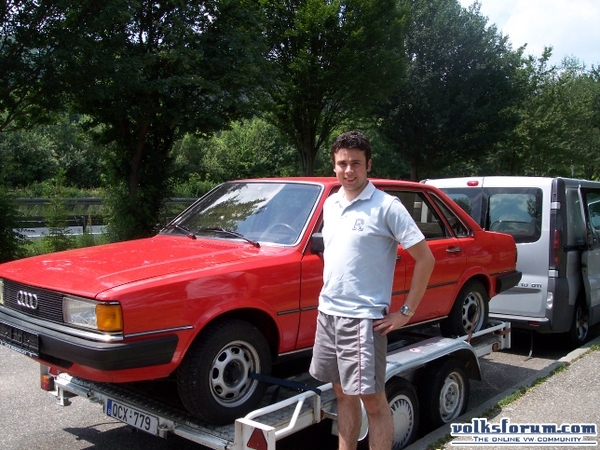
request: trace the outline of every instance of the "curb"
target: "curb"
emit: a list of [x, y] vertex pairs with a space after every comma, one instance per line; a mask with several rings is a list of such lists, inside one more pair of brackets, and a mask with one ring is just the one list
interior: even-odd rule
[[[600, 344], [600, 336], [599, 336], [580, 347], [572, 351], [560, 359], [541, 369], [533, 375], [514, 386], [497, 395], [474, 409], [453, 420], [454, 423], [468, 423], [473, 418], [483, 417], [485, 413], [493, 408], [502, 400], [523, 388], [530, 387], [541, 378], [546, 377], [557, 368], [564, 365], [568, 365], [589, 351], [592, 346], [596, 344]], [[449, 428], [445, 425], [431, 432], [409, 446], [405, 447], [405, 450], [424, 450], [437, 441], [444, 438], [450, 434]]]

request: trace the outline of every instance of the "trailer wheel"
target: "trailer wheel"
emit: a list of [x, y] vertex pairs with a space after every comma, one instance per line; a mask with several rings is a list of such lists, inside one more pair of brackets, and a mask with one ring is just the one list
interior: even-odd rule
[[417, 394], [415, 388], [405, 380], [401, 378], [392, 378], [386, 385], [386, 393], [392, 414], [394, 426], [393, 445], [392, 450], [399, 450], [404, 448], [415, 440], [419, 426], [419, 404]]
[[463, 362], [455, 358], [450, 358], [431, 364], [424, 369], [426, 375], [419, 387], [419, 391], [422, 408], [421, 421], [433, 430], [456, 419], [466, 411], [470, 387], [466, 369]]
[[474, 280], [470, 280], [462, 288], [459, 293], [448, 317], [440, 323], [440, 329], [443, 335], [447, 337], [458, 336], [463, 336], [467, 334], [471, 331], [476, 332], [481, 330], [487, 325], [489, 317], [489, 297], [487, 292], [481, 282]]
[[586, 309], [583, 305], [581, 301], [578, 301], [575, 306], [572, 324], [569, 332], [569, 336], [572, 344], [576, 347], [578, 347], [585, 343], [588, 337], [589, 331], [589, 315]]
[[247, 322], [239, 320], [231, 320], [208, 327], [192, 345], [177, 371], [177, 383], [180, 399], [187, 410], [199, 419], [212, 424], [221, 424], [232, 423], [237, 418], [245, 415], [256, 407], [262, 399], [267, 386], [249, 376], [251, 372], [269, 375], [271, 370], [271, 357], [267, 341], [257, 328]]

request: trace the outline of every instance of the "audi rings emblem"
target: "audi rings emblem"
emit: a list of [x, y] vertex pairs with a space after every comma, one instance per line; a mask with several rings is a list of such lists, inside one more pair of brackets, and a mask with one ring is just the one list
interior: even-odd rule
[[38, 299], [37, 295], [21, 290], [17, 294], [17, 304], [33, 310], [37, 310], [38, 306]]

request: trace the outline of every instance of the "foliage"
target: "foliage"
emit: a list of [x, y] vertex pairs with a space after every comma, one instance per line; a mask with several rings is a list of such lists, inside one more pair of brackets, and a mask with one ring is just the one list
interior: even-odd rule
[[27, 0], [6, 0], [0, 3], [0, 132], [30, 127], [34, 124], [49, 123], [53, 118], [53, 111], [60, 107], [60, 93], [46, 82], [46, 76], [53, 71], [55, 65], [53, 41], [51, 35], [58, 17], [58, 2]]
[[600, 175], [600, 158], [597, 153], [600, 146], [600, 123], [596, 122], [597, 107], [595, 103], [600, 96], [600, 84], [598, 78], [575, 59], [565, 59], [559, 67], [547, 65], [551, 54], [551, 48], [547, 48], [540, 59], [529, 57], [524, 71], [528, 80], [527, 94], [523, 101], [514, 108], [521, 118], [510, 139], [503, 145], [497, 146], [495, 154], [488, 157], [488, 167], [492, 168], [496, 173], [509, 175], [558, 176], [599, 179]]
[[198, 198], [208, 192], [218, 184], [208, 179], [203, 179], [196, 171], [188, 174], [188, 179], [181, 182], [174, 186], [173, 190], [173, 194], [175, 197], [186, 198]]
[[64, 172], [62, 170], [54, 181], [53, 185], [49, 186], [45, 196], [51, 200], [46, 209], [45, 217], [48, 229], [48, 233], [43, 239], [47, 252], [53, 252], [66, 250], [73, 247], [73, 238], [71, 233], [68, 228], [66, 220], [68, 215], [62, 188], [65, 179]]
[[10, 195], [2, 188], [0, 188], [0, 263], [5, 262], [23, 257], [26, 253], [26, 238], [17, 228], [19, 217], [18, 211], [16, 205]]
[[80, 188], [93, 188], [101, 185], [101, 173], [102, 169], [100, 148], [94, 146], [89, 135], [83, 133], [79, 121], [80, 117], [63, 114], [57, 117], [57, 123], [50, 125], [37, 126], [27, 130], [17, 130], [10, 132], [0, 133], [0, 165], [4, 168], [6, 185], [17, 188], [25, 188], [40, 183], [49, 182], [62, 169], [69, 185]]
[[109, 195], [114, 195], [109, 204], [115, 208], [110, 224], [114, 238], [125, 239], [147, 236], [153, 232], [162, 201], [168, 195], [172, 164], [170, 152], [176, 139], [188, 132], [209, 133], [227, 127], [229, 121], [250, 112], [252, 93], [262, 75], [260, 60], [262, 49], [256, 28], [255, 2], [248, 0], [209, 0], [198, 2], [184, 2], [169, 0], [160, 3], [122, 0], [83, 1], [65, 0], [64, 19], [56, 34], [58, 66], [55, 71], [56, 80], [75, 110], [91, 118], [89, 126], [94, 128], [94, 134], [107, 149], [106, 168]]
[[34, 130], [28, 131], [20, 130], [8, 133], [0, 133], [0, 165], [7, 186], [14, 187], [26, 187], [38, 181], [46, 180], [58, 171], [59, 163], [54, 153], [50, 150], [52, 143], [50, 137], [39, 127]]
[[403, 12], [398, 9], [396, 0], [348, 0], [324, 1], [320, 0], [268, 1], [263, 1], [267, 18], [266, 33], [270, 48], [268, 56], [274, 75], [273, 82], [266, 87], [267, 99], [263, 107], [269, 120], [286, 136], [299, 153], [304, 174], [311, 175], [315, 172], [314, 163], [320, 148], [329, 139], [331, 132], [346, 120], [368, 116], [375, 101], [386, 98], [402, 75], [404, 58], [402, 48]]
[[505, 36], [500, 35], [494, 26], [486, 27], [486, 18], [480, 15], [477, 3], [469, 10], [463, 10], [455, 0], [401, 0], [401, 4], [409, 8], [411, 14], [405, 44], [408, 61], [407, 77], [402, 80], [396, 93], [381, 103], [381, 132], [411, 164], [411, 179], [416, 180], [425, 176], [439, 175], [457, 160], [463, 162], [480, 160], [492, 147], [494, 143], [503, 140], [516, 124], [517, 116], [508, 108], [519, 100], [522, 87], [517, 72], [521, 64], [521, 50], [513, 52]]
[[189, 135], [175, 145], [174, 152], [176, 162], [177, 172], [186, 176], [195, 172], [195, 177], [216, 183], [234, 179], [296, 175], [301, 173], [296, 152], [286, 144], [276, 128], [260, 118], [256, 118], [246, 121], [232, 123], [230, 129], [216, 134], [208, 138], [200, 138]]

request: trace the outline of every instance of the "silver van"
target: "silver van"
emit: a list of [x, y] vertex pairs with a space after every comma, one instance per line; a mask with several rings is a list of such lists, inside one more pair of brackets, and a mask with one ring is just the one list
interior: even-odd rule
[[590, 326], [600, 322], [600, 182], [563, 178], [521, 177], [466, 177], [422, 181], [440, 188], [473, 217], [485, 229], [511, 234], [517, 244], [518, 254], [517, 269], [523, 273], [519, 285], [492, 298], [490, 305], [490, 317], [510, 321], [515, 328], [533, 329], [543, 333], [567, 333], [574, 345], [579, 346], [587, 339]]

